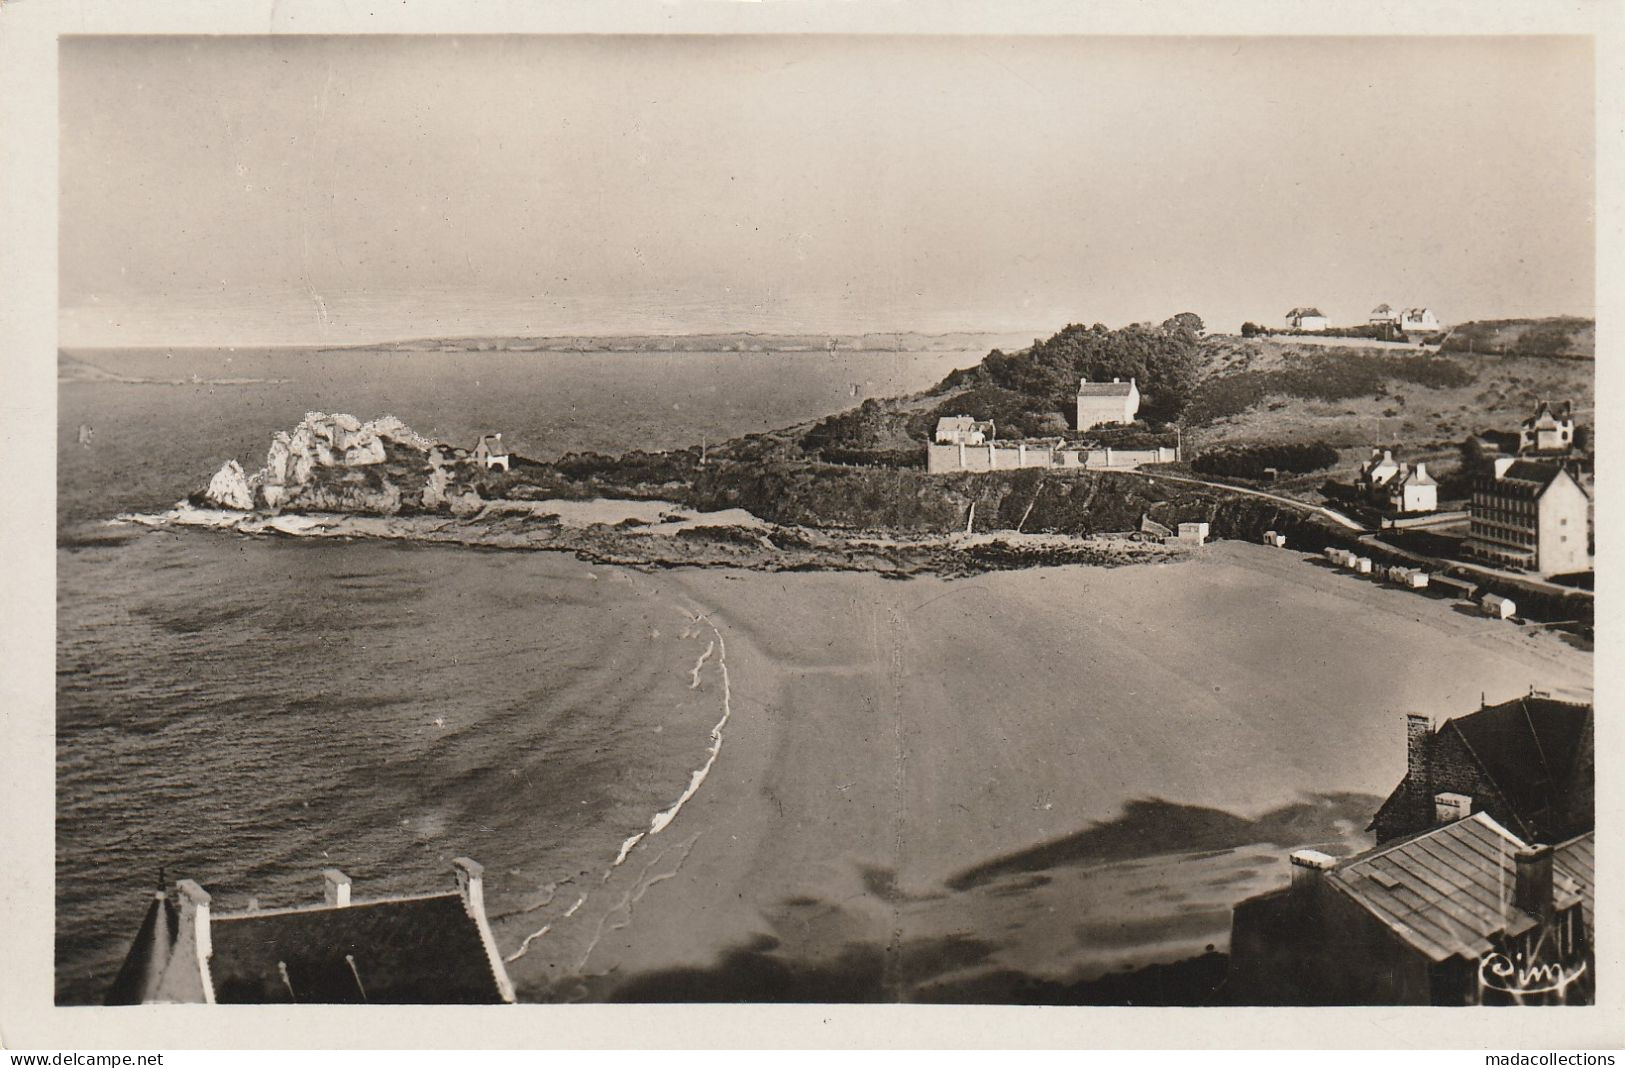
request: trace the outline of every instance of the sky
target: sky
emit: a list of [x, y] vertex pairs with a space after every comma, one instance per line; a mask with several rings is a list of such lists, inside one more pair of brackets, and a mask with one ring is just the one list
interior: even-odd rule
[[776, 36], [64, 37], [61, 47], [60, 302], [64, 346], [328, 344], [438, 335], [965, 329], [1046, 334], [1069, 322], [1120, 324], [1194, 311], [1219, 330], [1249, 319], [1279, 325], [1290, 307], [1315, 304], [1337, 323], [1363, 322], [1376, 303], [1431, 306], [1442, 320], [1594, 313], [1594, 131], [1592, 43], [1575, 37], [1371, 38], [844, 37]]

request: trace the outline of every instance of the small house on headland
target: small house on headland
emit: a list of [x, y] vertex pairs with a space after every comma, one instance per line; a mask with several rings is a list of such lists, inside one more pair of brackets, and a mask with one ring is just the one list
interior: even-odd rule
[[488, 470], [499, 468], [504, 471], [510, 470], [510, 455], [504, 444], [500, 433], [483, 435], [473, 450], [473, 458], [483, 467]]
[[1317, 308], [1311, 307], [1297, 307], [1288, 312], [1285, 318], [1286, 326], [1290, 329], [1312, 331], [1325, 330], [1329, 324], [1328, 318]]
[[1594, 832], [1553, 845], [1529, 845], [1482, 811], [1342, 860], [1308, 848], [1290, 854], [1290, 885], [1240, 902], [1234, 909], [1227, 986], [1231, 1002], [1255, 1005], [1390, 1005], [1587, 1004], [1593, 998], [1591, 928], [1594, 897]]
[[1551, 844], [1594, 828], [1594, 731], [1592, 706], [1533, 693], [1447, 720], [1436, 729], [1429, 717], [1413, 714], [1406, 717], [1406, 775], [1379, 807], [1369, 827], [1380, 844], [1474, 812], [1485, 812], [1526, 841]]
[[1382, 303], [1372, 310], [1368, 318], [1368, 323], [1373, 326], [1396, 327], [1400, 316], [1386, 303]]
[[1115, 377], [1111, 382], [1092, 382], [1086, 377], [1081, 379], [1076, 398], [1076, 429], [1082, 431], [1104, 425], [1133, 423], [1142, 400], [1134, 377], [1125, 383]]
[[486, 919], [481, 865], [465, 857], [455, 860], [456, 888], [441, 892], [352, 902], [350, 879], [334, 868], [324, 871], [324, 903], [298, 907], [213, 913], [211, 895], [190, 878], [177, 883], [173, 900], [161, 889], [152, 899], [143, 922], [105, 1001], [110, 1005], [157, 1003], [259, 1004], [288, 1003], [482, 1004], [512, 1002], [515, 994]]

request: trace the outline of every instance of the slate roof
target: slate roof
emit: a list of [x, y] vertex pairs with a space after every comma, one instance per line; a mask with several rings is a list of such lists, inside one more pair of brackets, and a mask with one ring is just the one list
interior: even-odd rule
[[[1575, 795], [1589, 780], [1594, 755], [1592, 706], [1532, 694], [1446, 721], [1436, 733], [1454, 732], [1508, 806], [1503, 816], [1519, 834], [1536, 841], [1550, 841], [1590, 828], [1590, 817], [1573, 817]], [[1389, 809], [1407, 798], [1411, 785], [1408, 774], [1379, 808], [1372, 827]], [[1447, 584], [1454, 580], [1442, 575], [1431, 578], [1434, 583]]]
[[1527, 427], [1532, 427], [1541, 422], [1543, 417], [1550, 422], [1572, 419], [1572, 401], [1566, 401], [1559, 405], [1554, 405], [1549, 400], [1543, 399], [1538, 402], [1535, 413], [1523, 421], [1522, 426]]
[[[1493, 940], [1508, 932], [1519, 933], [1533, 923], [1533, 919], [1512, 905], [1516, 880], [1516, 855], [1526, 845], [1482, 812], [1347, 860], [1328, 875], [1329, 882], [1372, 914], [1404, 942], [1438, 963], [1453, 957], [1476, 958], [1494, 949]], [[1559, 879], [1554, 858], [1554, 882], [1559, 910], [1592, 893], [1589, 883], [1582, 887], [1570, 873]]]
[[1584, 918], [1588, 931], [1595, 931], [1593, 919], [1595, 875], [1594, 870], [1595, 833], [1593, 830], [1554, 847], [1554, 877], [1568, 880], [1580, 889]]
[[1077, 393], [1078, 397], [1109, 397], [1122, 398], [1130, 396], [1133, 390], [1137, 388], [1133, 382], [1111, 382], [1107, 383], [1081, 382]]
[[1522, 833], [1534, 835], [1554, 830], [1579, 775], [1578, 760], [1591, 751], [1588, 742], [1593, 728], [1592, 706], [1530, 695], [1448, 721], [1441, 730], [1454, 730], [1525, 826]]
[[212, 954], [210, 969], [217, 1003], [348, 1003], [459, 1004], [496, 1003], [503, 1001], [477, 926], [457, 892], [412, 898], [393, 898], [334, 907], [319, 907], [215, 916], [211, 925]]
[[1391, 315], [1393, 312], [1392, 307], [1385, 302], [1372, 309], [1371, 315]]
[[106, 1005], [130, 1005], [143, 1003], [154, 990], [167, 960], [176, 935], [177, 910], [162, 891], [155, 894], [129, 952], [104, 1000]]
[[485, 446], [489, 454], [495, 456], [507, 455], [508, 451], [503, 443], [501, 434], [489, 434], [481, 437], [479, 444]]

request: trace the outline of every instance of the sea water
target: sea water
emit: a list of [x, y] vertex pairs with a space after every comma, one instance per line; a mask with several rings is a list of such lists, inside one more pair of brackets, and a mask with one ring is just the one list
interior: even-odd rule
[[58, 394], [57, 1001], [98, 1002], [127, 949], [154, 886], [189, 877], [207, 886], [222, 910], [320, 901], [322, 867], [339, 867], [354, 879], [357, 898], [450, 887], [450, 858], [468, 854], [486, 865], [489, 910], [512, 926], [558, 899], [572, 901], [683, 797], [712, 757], [723, 692], [713, 634], [688, 606], [664, 600], [634, 573], [587, 565], [559, 554], [148, 529], [107, 523], [122, 511], [159, 511], [196, 489], [228, 458], [257, 468], [273, 431], [289, 428], [310, 410], [398, 416], [426, 435], [465, 445], [494, 430], [524, 455], [677, 447], [816, 418], [868, 397], [924, 388], [981, 353], [680, 353], [612, 354], [140, 350], [75, 352], [66, 359], [130, 381], [63, 381]]

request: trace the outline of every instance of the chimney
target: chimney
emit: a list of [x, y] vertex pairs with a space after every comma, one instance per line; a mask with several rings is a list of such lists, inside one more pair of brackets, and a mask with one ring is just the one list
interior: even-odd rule
[[1428, 717], [1410, 713], [1406, 718], [1406, 747], [1408, 792], [1420, 809], [1422, 800], [1432, 796], [1431, 771], [1429, 757], [1432, 732], [1432, 722]]
[[459, 891], [463, 898], [465, 907], [471, 915], [484, 915], [483, 890], [483, 865], [467, 857], [458, 857], [453, 860]]
[[1554, 910], [1553, 865], [1553, 848], [1548, 845], [1535, 845], [1515, 853], [1515, 885], [1513, 905], [1538, 920], [1549, 920]]
[[1472, 811], [1472, 800], [1471, 796], [1450, 792], [1442, 792], [1434, 795], [1434, 804], [1435, 822], [1441, 824], [1453, 822], [1467, 817]]
[[179, 906], [178, 928], [181, 933], [189, 932], [192, 936], [200, 961], [206, 960], [213, 953], [210, 938], [210, 910], [211, 896], [193, 880], [185, 879], [177, 882], [177, 894]]
[[326, 905], [334, 907], [347, 907], [351, 902], [351, 879], [337, 868], [328, 868], [323, 870], [324, 884], [324, 898]]
[[508, 1003], [514, 1003], [515, 993], [488, 923], [483, 898], [483, 865], [467, 857], [456, 857], [453, 862], [459, 889], [468, 916], [475, 922], [502, 1000]]
[[1115, 384], [1120, 384], [1120, 378], [1115, 377], [1111, 380]]
[[1413, 472], [1415, 477], [1419, 480], [1426, 479], [1427, 475], [1425, 462], [1419, 462], [1415, 464]]
[[1293, 889], [1317, 887], [1322, 883], [1325, 873], [1336, 868], [1336, 859], [1318, 850], [1304, 849], [1290, 853], [1291, 875], [1291, 885]]

